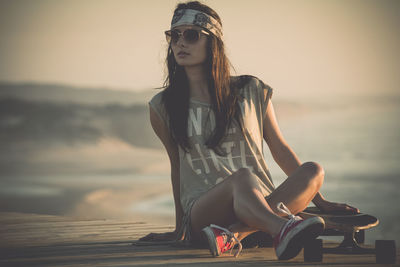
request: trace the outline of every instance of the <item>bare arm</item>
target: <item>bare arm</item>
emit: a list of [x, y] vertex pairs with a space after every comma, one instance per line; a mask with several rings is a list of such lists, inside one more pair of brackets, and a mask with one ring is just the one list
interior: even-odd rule
[[181, 205], [180, 196], [180, 176], [179, 167], [180, 169], [179, 160], [179, 155], [178, 146], [174, 143], [172, 138], [166, 125], [150, 106], [150, 118], [151, 124], [156, 134], [160, 139], [164, 146], [167, 151], [170, 160], [171, 172], [171, 178], [174, 200], [175, 204], [176, 218], [176, 229], [179, 229], [181, 222], [183, 214], [183, 210]]
[[163, 144], [168, 154], [170, 160], [171, 172], [171, 180], [173, 192], [174, 201], [175, 205], [175, 215], [176, 219], [175, 231], [172, 233], [166, 233], [157, 235], [153, 233], [141, 239], [143, 241], [165, 241], [177, 238], [179, 239], [183, 238], [177, 236], [178, 232], [181, 227], [183, 214], [183, 210], [180, 199], [180, 175], [179, 168], [180, 170], [179, 159], [179, 152], [178, 147], [173, 140], [167, 127], [163, 120], [159, 116], [153, 109], [150, 105], [150, 121], [153, 129], [156, 134], [159, 138]]
[[[263, 125], [263, 136], [270, 149], [272, 155], [274, 159], [287, 176], [290, 176], [302, 163], [286, 141], [283, 136], [280, 130], [275, 114], [273, 106], [271, 99], [267, 107], [266, 117], [265, 117]], [[324, 198], [319, 191], [313, 199], [314, 204], [318, 205]]]
[[275, 114], [273, 106], [272, 101], [270, 101], [267, 108], [266, 117], [264, 118], [263, 129], [263, 136], [270, 149], [271, 153], [273, 157], [276, 162], [285, 173], [286, 175], [290, 176], [301, 164], [301, 162], [295, 153], [288, 144], [284, 138], [280, 130]]

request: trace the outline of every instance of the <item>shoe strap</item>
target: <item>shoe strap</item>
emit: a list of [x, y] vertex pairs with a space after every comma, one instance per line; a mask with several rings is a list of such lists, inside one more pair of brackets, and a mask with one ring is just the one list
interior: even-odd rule
[[281, 228], [279, 239], [281, 239], [287, 228], [288, 228], [294, 223], [302, 219], [301, 217], [293, 215], [287, 207], [281, 202], [280, 201], [277, 205], [277, 207], [278, 211], [279, 211], [287, 215], [288, 215], [289, 219], [285, 225]]
[[289, 216], [290, 220], [291, 219], [294, 217], [295, 217], [290, 211], [283, 203], [284, 202], [279, 202], [277, 205], [277, 210], [283, 213], [284, 213]]
[[[228, 242], [229, 242], [233, 239], [232, 238], [238, 243], [238, 249], [236, 253], [234, 255], [235, 257], [239, 257], [238, 256], [242, 250], [242, 245], [241, 243], [233, 233], [227, 229], [214, 224], [211, 224], [210, 227], [215, 228], [221, 230], [226, 234], [228, 238]], [[234, 245], [233, 244], [230, 250], [230, 254], [232, 254], [232, 251], [234, 247]]]

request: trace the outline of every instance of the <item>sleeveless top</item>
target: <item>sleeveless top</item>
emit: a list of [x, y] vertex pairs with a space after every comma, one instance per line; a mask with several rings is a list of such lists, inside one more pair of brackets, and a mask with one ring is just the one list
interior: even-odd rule
[[[260, 187], [264, 196], [269, 195], [275, 188], [267, 165], [263, 155], [263, 123], [269, 101], [272, 95], [273, 89], [254, 76], [249, 76], [248, 81], [238, 90], [240, 111], [240, 118], [243, 128], [243, 132], [237, 121], [233, 120], [227, 133], [220, 143], [220, 148], [226, 153], [221, 156], [205, 145], [208, 137], [215, 127], [215, 117], [210, 105], [190, 98], [188, 118], [188, 134], [190, 149], [186, 153], [179, 145], [180, 175], [180, 197], [185, 217], [190, 216], [190, 209], [196, 199], [239, 169], [244, 167], [249, 169], [258, 177]], [[162, 91], [153, 96], [149, 104], [158, 115], [169, 128], [169, 119], [163, 106]]]

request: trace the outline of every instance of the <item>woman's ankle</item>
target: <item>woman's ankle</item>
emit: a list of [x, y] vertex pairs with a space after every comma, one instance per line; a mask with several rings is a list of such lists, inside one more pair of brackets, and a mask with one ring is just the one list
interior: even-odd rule
[[259, 230], [255, 229], [253, 229], [249, 227], [242, 224], [234, 224], [228, 227], [228, 228], [235, 236], [239, 241], [243, 240], [244, 238], [253, 233]]

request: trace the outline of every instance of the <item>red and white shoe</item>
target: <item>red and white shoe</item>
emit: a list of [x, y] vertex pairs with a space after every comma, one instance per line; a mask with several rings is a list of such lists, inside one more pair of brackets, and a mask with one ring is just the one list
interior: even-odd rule
[[238, 251], [234, 255], [236, 258], [242, 250], [242, 245], [238, 239], [234, 235], [234, 234], [227, 229], [213, 224], [210, 225], [202, 229], [202, 230], [206, 237], [208, 241], [211, 254], [215, 257], [220, 255], [230, 249], [231, 254], [236, 242], [238, 245]]
[[278, 235], [274, 236], [274, 245], [277, 256], [279, 260], [287, 260], [296, 257], [299, 253], [303, 247], [305, 243], [309, 241], [314, 239], [322, 233], [324, 229], [325, 223], [323, 219], [319, 217], [314, 217], [306, 219], [305, 220], [298, 216], [292, 215], [288, 208], [281, 202], [277, 206], [278, 210], [289, 215], [289, 219], [287, 223], [283, 226]]

